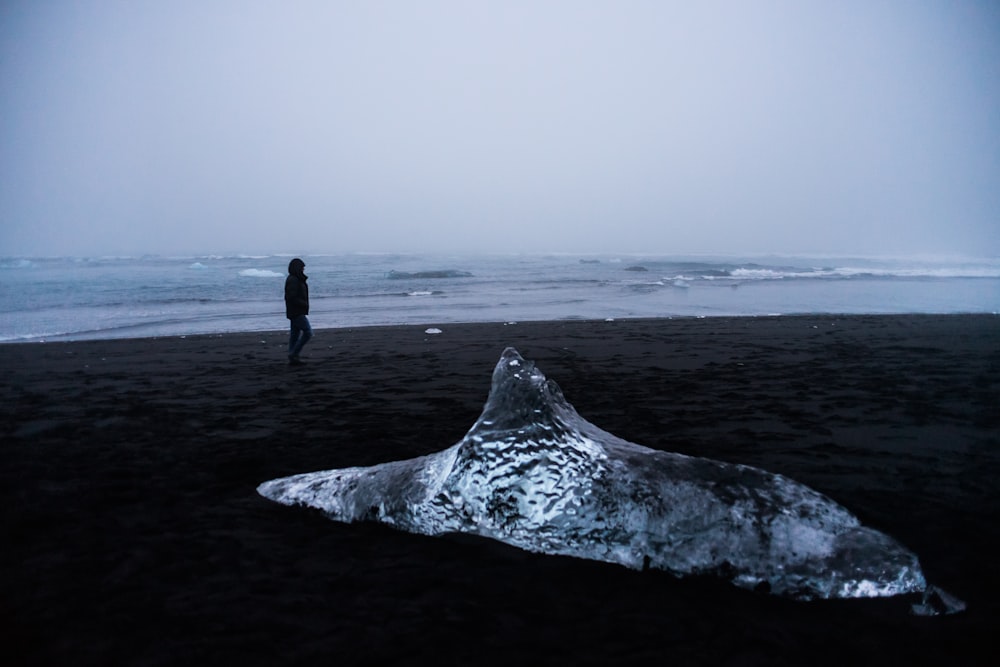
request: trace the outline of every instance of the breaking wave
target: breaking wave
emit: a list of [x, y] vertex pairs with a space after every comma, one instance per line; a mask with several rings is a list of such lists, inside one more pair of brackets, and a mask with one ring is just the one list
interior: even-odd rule
[[285, 274], [270, 270], [250, 268], [252, 269], [244, 269], [239, 271], [239, 276], [250, 277], [270, 278], [277, 277], [283, 277]]

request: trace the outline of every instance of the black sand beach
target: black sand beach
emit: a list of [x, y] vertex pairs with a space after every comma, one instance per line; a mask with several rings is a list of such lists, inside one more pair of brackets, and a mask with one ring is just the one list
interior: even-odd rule
[[[993, 664], [1000, 617], [1000, 493], [1000, 316], [822, 316], [443, 325], [437, 336], [413, 326], [319, 330], [303, 355], [305, 367], [285, 366], [285, 332], [130, 340], [0, 345], [1, 531], [0, 624], [9, 665], [313, 664], [629, 664], [634, 665]], [[757, 466], [811, 485], [918, 553], [929, 580], [969, 603], [965, 614], [934, 618], [912, 617], [908, 599], [796, 602], [744, 591], [713, 580], [679, 580], [661, 572], [634, 572], [614, 565], [533, 554], [478, 538], [424, 538], [372, 524], [337, 524], [314, 512], [270, 503], [254, 491], [259, 482], [290, 474], [409, 458], [443, 449], [459, 440], [480, 414], [494, 365], [507, 344], [535, 362], [588, 421], [644, 446]]]

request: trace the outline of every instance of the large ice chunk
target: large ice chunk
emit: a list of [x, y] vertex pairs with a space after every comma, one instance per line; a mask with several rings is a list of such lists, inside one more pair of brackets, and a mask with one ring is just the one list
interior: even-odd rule
[[928, 588], [916, 555], [885, 534], [863, 526], [846, 509], [816, 491], [783, 476], [747, 466], [653, 450], [623, 440], [583, 419], [565, 399], [560, 388], [511, 347], [504, 351], [494, 371], [491, 391], [481, 416], [461, 441], [435, 455], [365, 467], [307, 473], [265, 482], [257, 489], [262, 495], [279, 503], [316, 507], [337, 521], [375, 520], [427, 536], [459, 531], [492, 538], [530, 551], [566, 555], [616, 563], [635, 569], [658, 568], [679, 575], [711, 573], [726, 578], [736, 585], [800, 599], [885, 596], [924, 591]]

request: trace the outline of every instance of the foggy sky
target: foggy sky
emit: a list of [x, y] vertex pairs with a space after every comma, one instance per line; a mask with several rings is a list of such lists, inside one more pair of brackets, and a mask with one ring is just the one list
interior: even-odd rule
[[1000, 4], [988, 1], [920, 0], [671, 2], [667, 0], [345, 1], [6, 1], [0, 15], [0, 256], [392, 251], [919, 254], [1000, 255]]

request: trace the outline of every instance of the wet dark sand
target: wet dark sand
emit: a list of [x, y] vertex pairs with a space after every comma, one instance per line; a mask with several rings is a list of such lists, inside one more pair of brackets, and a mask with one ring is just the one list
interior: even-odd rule
[[[1000, 483], [1000, 316], [811, 316], [803, 317], [442, 325], [440, 336], [412, 326], [319, 331], [303, 355], [308, 365], [291, 369], [284, 364], [284, 332], [139, 340], [0, 345], [0, 505], [2, 512], [0, 615], [4, 652], [16, 664], [134, 665], [439, 664], [959, 664], [992, 663], [1000, 620]], [[622, 437], [647, 446], [758, 466], [811, 485], [918, 552], [929, 580], [967, 601], [967, 613], [942, 619], [909, 616], [909, 600], [795, 602], [743, 591], [712, 580], [688, 580], [563, 557], [545, 557], [473, 538], [432, 538], [400, 533], [381, 525], [332, 523], [315, 512], [273, 504], [255, 494], [259, 482], [288, 474], [403, 459], [443, 449], [460, 439], [476, 418], [488, 393], [491, 370], [505, 345], [514, 345], [560, 386], [583, 417]]]

